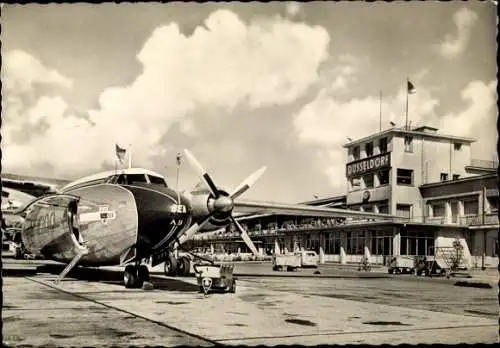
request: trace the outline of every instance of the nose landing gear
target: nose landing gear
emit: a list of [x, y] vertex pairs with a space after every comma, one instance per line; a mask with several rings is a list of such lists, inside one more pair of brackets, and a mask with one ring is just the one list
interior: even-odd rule
[[144, 282], [150, 282], [150, 275], [147, 266], [143, 265], [129, 265], [125, 267], [124, 276], [124, 284], [126, 288], [139, 288], [143, 286]]

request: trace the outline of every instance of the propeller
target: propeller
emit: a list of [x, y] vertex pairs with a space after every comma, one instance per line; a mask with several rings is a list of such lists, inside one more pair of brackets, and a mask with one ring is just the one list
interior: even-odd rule
[[219, 190], [217, 188], [210, 176], [196, 158], [189, 150], [185, 149], [184, 152], [189, 163], [209, 190], [212, 196], [212, 201], [209, 201], [209, 205], [210, 213], [199, 222], [192, 225], [179, 240], [180, 244], [198, 232], [215, 214], [228, 214], [231, 220], [239, 231], [242, 238], [251, 251], [258, 256], [258, 252], [254, 244], [246, 231], [236, 220], [232, 215], [232, 211], [234, 206], [233, 202], [235, 198], [239, 197], [251, 187], [260, 178], [267, 168], [264, 166], [249, 176], [244, 180], [234, 189], [230, 195]]

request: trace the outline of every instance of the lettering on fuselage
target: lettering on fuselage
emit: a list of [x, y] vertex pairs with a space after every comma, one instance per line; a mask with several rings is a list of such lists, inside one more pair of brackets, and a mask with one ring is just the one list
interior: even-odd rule
[[55, 212], [51, 212], [49, 213], [42, 214], [38, 215], [35, 219], [27, 219], [26, 222], [26, 228], [28, 229], [41, 228], [48, 228], [50, 229], [55, 227], [56, 225], [56, 219]]

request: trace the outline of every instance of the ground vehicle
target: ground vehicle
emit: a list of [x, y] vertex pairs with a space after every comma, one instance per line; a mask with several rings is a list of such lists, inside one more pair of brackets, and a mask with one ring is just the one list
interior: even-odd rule
[[301, 267], [305, 268], [306, 267], [310, 267], [317, 268], [319, 263], [319, 258], [318, 254], [314, 251], [302, 251], [300, 252], [301, 256]]
[[286, 269], [288, 271], [293, 271], [300, 267], [301, 267], [301, 257], [299, 253], [291, 253], [287, 254], [277, 254], [273, 255], [272, 262], [274, 272], [275, 271], [281, 271]]
[[304, 268], [309, 267], [317, 268], [319, 261], [319, 257], [315, 251], [299, 251], [294, 253], [284, 254], [277, 254], [273, 255], [272, 264], [273, 262], [273, 269], [274, 271], [287, 269], [287, 271], [291, 271], [295, 270], [300, 267]]
[[413, 273], [415, 269], [415, 261], [414, 257], [410, 256], [407, 256], [399, 255], [392, 258], [388, 268], [388, 273], [391, 274], [396, 273], [394, 274], [405, 273]]
[[207, 293], [211, 290], [217, 290], [235, 293], [236, 289], [236, 280], [233, 276], [234, 265], [224, 264], [220, 265], [208, 264], [194, 264], [193, 266], [199, 287], [201, 292]]

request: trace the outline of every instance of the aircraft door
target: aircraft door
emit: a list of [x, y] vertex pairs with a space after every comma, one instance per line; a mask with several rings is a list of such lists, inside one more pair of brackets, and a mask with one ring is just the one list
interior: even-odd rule
[[80, 245], [83, 244], [83, 239], [80, 230], [78, 214], [78, 205], [76, 201], [73, 201], [69, 203], [68, 208], [68, 223], [73, 234], [76, 240]]

